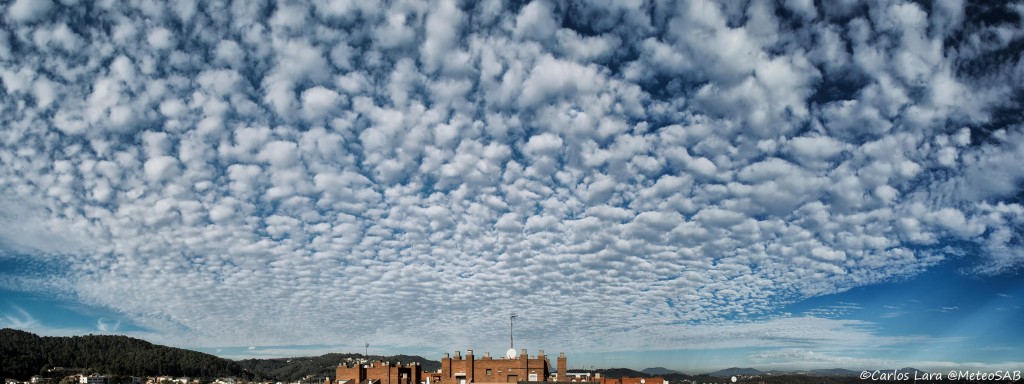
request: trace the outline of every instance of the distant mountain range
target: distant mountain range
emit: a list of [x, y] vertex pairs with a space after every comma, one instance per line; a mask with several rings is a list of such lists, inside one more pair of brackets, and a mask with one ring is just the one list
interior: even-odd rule
[[650, 375], [655, 376], [660, 375], [677, 374], [681, 374], [682, 372], [677, 371], [669, 369], [662, 367], [653, 367], [651, 368], [647, 368], [640, 371], [641, 372]]
[[[839, 368], [825, 369], [803, 370], [784, 371], [780, 370], [762, 371], [754, 368], [747, 368], [734, 367], [700, 374], [706, 376], [725, 378], [736, 376], [767, 375], [777, 376], [790, 375], [800, 375], [820, 377], [854, 377], [860, 374], [860, 371], [856, 371]], [[653, 367], [644, 369], [637, 372], [650, 376], [662, 376], [678, 378], [684, 376], [690, 376], [681, 372], [662, 367]], [[923, 372], [912, 368], [899, 369], [899, 372], [907, 372], [912, 374], [914, 371]]]
[[[763, 371], [752, 368], [740, 368], [734, 367], [707, 373], [705, 375], [716, 377], [747, 376], [756, 375], [769, 375], [774, 376], [795, 375], [799, 375], [821, 377], [856, 377], [862, 372], [839, 368], [825, 369], [803, 370], [783, 371], [779, 370]], [[910, 377], [914, 377], [915, 373], [920, 376], [925, 372], [912, 367], [906, 367], [896, 371], [900, 373], [908, 373]]]
[[791, 371], [780, 371], [778, 370], [766, 371], [765, 374], [774, 375], [802, 375], [824, 377], [853, 377], [859, 375], [861, 371], [855, 371], [839, 368], [833, 368], [831, 369], [799, 370]]
[[926, 372], [915, 368], [909, 367], [898, 369], [897, 372], [902, 373], [906, 373], [910, 375], [910, 377], [921, 376]]
[[749, 368], [741, 368], [733, 367], [707, 373], [707, 375], [715, 377], [728, 377], [740, 375], [760, 375], [765, 373], [757, 369]]
[[600, 373], [602, 376], [610, 378], [635, 377], [650, 377], [650, 375], [643, 372], [631, 369], [625, 368], [603, 368], [592, 370], [596, 373]]
[[816, 376], [827, 376], [846, 377], [850, 377], [859, 375], [861, 371], [855, 371], [839, 368], [834, 368], [832, 369], [819, 369], [808, 371], [807, 370], [808, 374]]

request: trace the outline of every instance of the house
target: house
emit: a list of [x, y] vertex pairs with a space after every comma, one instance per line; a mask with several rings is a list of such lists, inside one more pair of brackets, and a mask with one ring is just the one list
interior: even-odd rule
[[341, 364], [336, 369], [336, 384], [365, 384], [368, 380], [378, 382], [381, 384], [419, 384], [422, 370], [418, 364], [414, 363], [405, 365], [386, 362], [375, 361], [368, 364]]

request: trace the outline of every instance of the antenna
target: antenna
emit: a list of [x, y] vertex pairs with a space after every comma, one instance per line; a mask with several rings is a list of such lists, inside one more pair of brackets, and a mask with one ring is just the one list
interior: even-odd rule
[[505, 358], [515, 358], [515, 339], [512, 338], [512, 328], [513, 320], [517, 315], [513, 312], [509, 314], [509, 348], [508, 352], [505, 352]]
[[518, 316], [514, 313], [510, 313], [510, 349], [514, 350], [513, 327], [513, 320]]

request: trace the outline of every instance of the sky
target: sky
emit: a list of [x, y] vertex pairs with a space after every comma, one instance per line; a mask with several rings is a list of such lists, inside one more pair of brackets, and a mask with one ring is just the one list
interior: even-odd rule
[[14, 0], [0, 3], [0, 325], [48, 335], [121, 334], [232, 358], [316, 355], [329, 352], [409, 353], [431, 358], [468, 349], [500, 355], [508, 348], [509, 315], [515, 312], [515, 348], [566, 354], [572, 367], [665, 367], [692, 372], [735, 366], [775, 369], [1024, 368], [1024, 278], [1024, 112], [1024, 2], [800, 0], [759, 1], [571, 0], [493, 1], [145, 1]]

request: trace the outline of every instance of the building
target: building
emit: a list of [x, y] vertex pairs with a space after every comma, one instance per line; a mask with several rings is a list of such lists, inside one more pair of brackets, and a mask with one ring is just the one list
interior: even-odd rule
[[351, 364], [343, 363], [336, 368], [336, 384], [419, 384], [421, 381], [422, 370], [418, 363], [413, 363], [406, 365], [375, 361], [368, 364]]
[[492, 358], [488, 352], [478, 359], [472, 350], [468, 350], [464, 358], [458, 350], [452, 358], [446, 352], [441, 362], [442, 368], [436, 372], [423, 372], [419, 364], [400, 365], [378, 362], [367, 364], [354, 364], [342, 363], [336, 369], [336, 384], [471, 384], [560, 381], [567, 382], [566, 369], [566, 357], [562, 352], [557, 359], [557, 366], [554, 372], [547, 356], [541, 350], [536, 356], [529, 356], [525, 348], [517, 355], [514, 350], [509, 350], [504, 358]]
[[[514, 350], [510, 350], [504, 358], [492, 358], [488, 352], [479, 359], [475, 357], [472, 350], [468, 350], [464, 359], [458, 350], [452, 358], [446, 353], [441, 362], [442, 366], [440, 372], [430, 373], [424, 373], [425, 382], [429, 384], [508, 383], [523, 381], [549, 381], [552, 370], [551, 364], [542, 350], [535, 356], [529, 356], [526, 349], [522, 349], [518, 357]], [[565, 376], [565, 358], [564, 353], [559, 355], [556, 380], [561, 381]]]
[[589, 382], [598, 381], [600, 378], [600, 373], [594, 373], [587, 371], [566, 371], [566, 381], [573, 382]]
[[603, 384], [669, 384], [669, 382], [661, 377], [643, 378], [610, 378], [604, 377], [594, 381]]
[[106, 376], [100, 376], [96, 375], [86, 376], [82, 375], [79, 380], [80, 384], [107, 384]]

